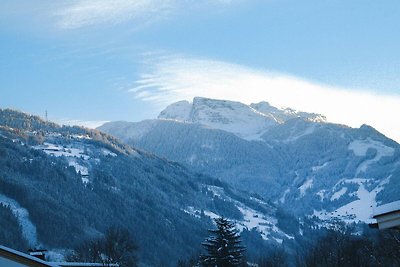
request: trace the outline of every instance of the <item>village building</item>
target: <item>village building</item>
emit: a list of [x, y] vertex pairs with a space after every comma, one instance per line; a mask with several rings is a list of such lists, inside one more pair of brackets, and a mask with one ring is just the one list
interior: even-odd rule
[[44, 254], [45, 250], [37, 250], [29, 252], [31, 255], [0, 245], [0, 267], [106, 267], [104, 266], [111, 267], [118, 267], [118, 264], [113, 264], [91, 263], [69, 262], [48, 262], [44, 260]]

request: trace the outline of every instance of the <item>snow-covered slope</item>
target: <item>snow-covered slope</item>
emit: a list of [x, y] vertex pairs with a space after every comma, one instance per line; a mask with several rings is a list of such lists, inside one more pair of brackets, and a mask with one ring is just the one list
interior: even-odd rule
[[[246, 242], [263, 246], [267, 246], [285, 241], [295, 242], [290, 238], [299, 230], [291, 232], [275, 225], [280, 220], [275, 214], [277, 209], [274, 204], [255, 197], [242, 190], [238, 190], [215, 178], [194, 172], [184, 166], [131, 147], [100, 131], [68, 126], [63, 127], [46, 122], [37, 117], [10, 110], [0, 110], [0, 203], [8, 206], [21, 227], [21, 235], [27, 239], [30, 246], [42, 245], [49, 249], [69, 249], [79, 244], [86, 239], [101, 235], [111, 225], [123, 225], [134, 233], [140, 249], [139, 256], [145, 266], [176, 266], [176, 261], [197, 251], [212, 224], [213, 216], [223, 216], [235, 222], [242, 231], [254, 229], [253, 234]], [[179, 123], [169, 120], [160, 120], [155, 123], [150, 121], [138, 125], [144, 128], [135, 135], [136, 141], [149, 135], [160, 122], [168, 126], [196, 126], [194, 130], [221, 135], [217, 140], [230, 136], [231, 140], [246, 141], [230, 133], [201, 126], [197, 124]], [[205, 150], [212, 149], [213, 144], [209, 143]], [[169, 131], [164, 129], [160, 133]]]
[[234, 134], [247, 140], [259, 140], [261, 135], [271, 128], [290, 119], [297, 118], [302, 118], [310, 121], [319, 122], [325, 122], [326, 120], [324, 116], [312, 113], [300, 112], [288, 108], [284, 109], [280, 109], [272, 106], [267, 102], [255, 103], [248, 105], [238, 102], [232, 101], [211, 99], [199, 97], [195, 97], [192, 103], [185, 101], [181, 101], [171, 104], [160, 113], [157, 119], [165, 119], [198, 124], [206, 126], [210, 128], [223, 130]]
[[189, 101], [184, 100], [172, 104], [167, 107], [159, 114], [158, 118], [163, 119], [168, 119], [180, 121], [190, 121], [192, 120], [191, 115], [191, 113], [193, 106]]
[[193, 103], [179, 102], [170, 106], [161, 113], [159, 119], [145, 121], [138, 123], [110, 123], [103, 125], [100, 129], [138, 147], [169, 159], [180, 162], [200, 172], [215, 176], [240, 188], [255, 192], [297, 214], [314, 214], [326, 219], [339, 218], [347, 222], [356, 221], [367, 221], [374, 206], [397, 200], [400, 193], [400, 146], [371, 127], [364, 125], [357, 129], [342, 125], [327, 123], [322, 115], [300, 112], [289, 109], [280, 109], [270, 106], [266, 101], [249, 106], [236, 102], [199, 98], [195, 98]]
[[204, 125], [214, 129], [219, 129], [236, 134], [238, 136], [247, 139], [256, 139], [267, 129], [271, 126], [276, 125], [277, 121], [271, 116], [260, 112], [247, 105], [237, 102], [222, 100], [217, 100], [198, 97], [195, 97], [192, 104], [186, 101], [182, 101], [172, 104], [162, 111], [158, 117], [160, 119], [170, 119], [183, 122], [187, 122]]
[[[225, 188], [218, 186], [213, 186], [209, 185], [204, 189], [208, 194], [225, 202], [234, 204], [240, 212], [238, 218], [234, 219], [237, 229], [241, 231], [247, 230], [249, 231], [254, 230], [260, 233], [263, 240], [277, 242], [281, 244], [284, 240], [291, 240], [295, 238], [291, 234], [297, 234], [297, 232], [288, 234], [277, 227], [278, 220], [276, 216], [272, 216], [273, 213], [267, 214], [269, 213], [262, 212], [255, 207], [251, 207], [248, 205], [233, 198], [227, 194]], [[217, 218], [222, 216], [222, 214], [216, 214], [215, 212], [207, 210], [201, 210], [192, 206], [188, 206], [184, 211], [189, 214], [199, 219], [203, 215], [212, 218]], [[261, 206], [269, 206], [264, 200], [252, 197], [254, 198], [251, 199]]]
[[295, 118], [301, 118], [305, 119], [309, 121], [318, 122], [326, 122], [326, 117], [320, 114], [303, 112], [294, 110], [294, 109], [289, 108], [281, 109], [271, 106], [268, 102], [262, 101], [263, 102], [256, 103], [252, 103], [250, 106], [259, 112], [273, 117], [277, 122], [282, 123], [283, 123], [288, 120]]
[[24, 208], [15, 200], [8, 197], [2, 194], [0, 194], [0, 204], [7, 206], [11, 209], [14, 215], [17, 219], [21, 227], [22, 232], [23, 236], [27, 241], [29, 246], [34, 247], [40, 245], [37, 238], [37, 231], [35, 226], [31, 221], [29, 217], [29, 212]]

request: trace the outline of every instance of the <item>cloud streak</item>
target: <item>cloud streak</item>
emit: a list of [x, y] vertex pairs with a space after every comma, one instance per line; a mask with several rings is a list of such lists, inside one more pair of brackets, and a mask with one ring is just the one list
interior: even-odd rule
[[213, 98], [240, 101], [248, 104], [252, 102], [268, 101], [272, 104], [279, 107], [289, 107], [304, 111], [320, 113], [326, 116], [330, 122], [345, 124], [354, 127], [358, 127], [362, 124], [369, 124], [391, 138], [400, 141], [400, 121], [396, 117], [400, 112], [400, 95], [383, 95], [364, 90], [331, 86], [310, 81], [289, 75], [251, 68], [214, 60], [194, 58], [179, 56], [161, 56], [147, 60], [141, 76], [136, 82], [136, 87], [129, 89], [135, 98], [151, 102], [161, 107], [175, 101], [184, 99], [190, 100], [195, 96], [201, 96]]
[[70, 2], [64, 2], [53, 14], [56, 18], [60, 27], [66, 29], [74, 29], [101, 24], [116, 24], [132, 20], [137, 21], [141, 24], [157, 20], [175, 13], [177, 10], [185, 8], [186, 9], [195, 6], [207, 4], [217, 4], [226, 5], [231, 4], [235, 1], [229, 0], [215, 0], [203, 1], [202, 4], [192, 0], [78, 0]]
[[68, 5], [66, 5], [55, 13], [55, 16], [59, 18], [58, 23], [61, 28], [72, 29], [104, 23], [116, 24], [133, 19], [145, 19], [149, 17], [162, 16], [170, 12], [174, 9], [175, 1], [167, 0], [163, 1], [155, 0], [137, 0], [133, 1], [125, 0], [85, 0], [81, 1], [75, 1]]

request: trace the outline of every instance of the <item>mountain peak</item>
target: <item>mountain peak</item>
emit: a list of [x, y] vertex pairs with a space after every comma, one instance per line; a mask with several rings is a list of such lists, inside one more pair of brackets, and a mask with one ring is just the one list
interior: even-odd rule
[[283, 109], [276, 108], [265, 101], [248, 105], [236, 101], [224, 100], [220, 100], [202, 97], [194, 97], [192, 103], [186, 100], [177, 102], [170, 105], [159, 114], [158, 119], [174, 120], [184, 122], [200, 124], [211, 128], [224, 130], [233, 133], [242, 138], [249, 140], [253, 140], [260, 139], [260, 136], [272, 126], [283, 123], [290, 119], [297, 118], [301, 118], [307, 121], [320, 122], [325, 122], [326, 118], [319, 114], [300, 112], [289, 108]]
[[277, 108], [272, 106], [269, 102], [265, 101], [262, 101], [258, 103], [254, 103], [250, 104], [251, 107], [263, 110], [267, 111], [268, 110], [278, 110]]
[[277, 123], [273, 117], [261, 113], [249, 106], [240, 102], [225, 100], [219, 100], [201, 97], [195, 97], [192, 103], [185, 101], [180, 101], [172, 104], [162, 111], [158, 117], [160, 119], [174, 120], [204, 125], [210, 128], [224, 130], [233, 133], [241, 138], [250, 139], [258, 139], [261, 134], [272, 125], [276, 125]]
[[272, 116], [277, 122], [282, 123], [290, 119], [297, 118], [301, 118], [308, 121], [317, 122], [326, 122], [326, 117], [320, 114], [304, 112], [295, 110], [290, 108], [280, 109], [273, 106], [268, 103], [268, 102], [263, 101], [258, 103], [253, 103], [249, 106], [262, 113], [265, 115]]
[[189, 101], [183, 100], [172, 104], [168, 106], [159, 114], [158, 119], [168, 119], [172, 120], [185, 121], [189, 120], [190, 114], [192, 108], [192, 104]]

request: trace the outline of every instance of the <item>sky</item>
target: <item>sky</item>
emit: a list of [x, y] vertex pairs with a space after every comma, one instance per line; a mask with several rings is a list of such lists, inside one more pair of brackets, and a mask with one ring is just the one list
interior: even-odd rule
[[72, 123], [95, 127], [106, 121], [124, 120], [133, 121], [155, 118], [162, 109], [173, 102], [198, 96], [239, 101], [248, 104], [265, 100], [278, 107], [289, 107], [299, 110], [324, 114], [330, 122], [357, 127], [368, 124], [400, 143], [400, 62], [400, 0], [375, 1], [371, 0], [216, 0], [61, 0], [57, 1], [1, 0], [0, 5], [0, 108], [13, 108], [41, 116], [48, 112], [49, 119], [62, 123]]

